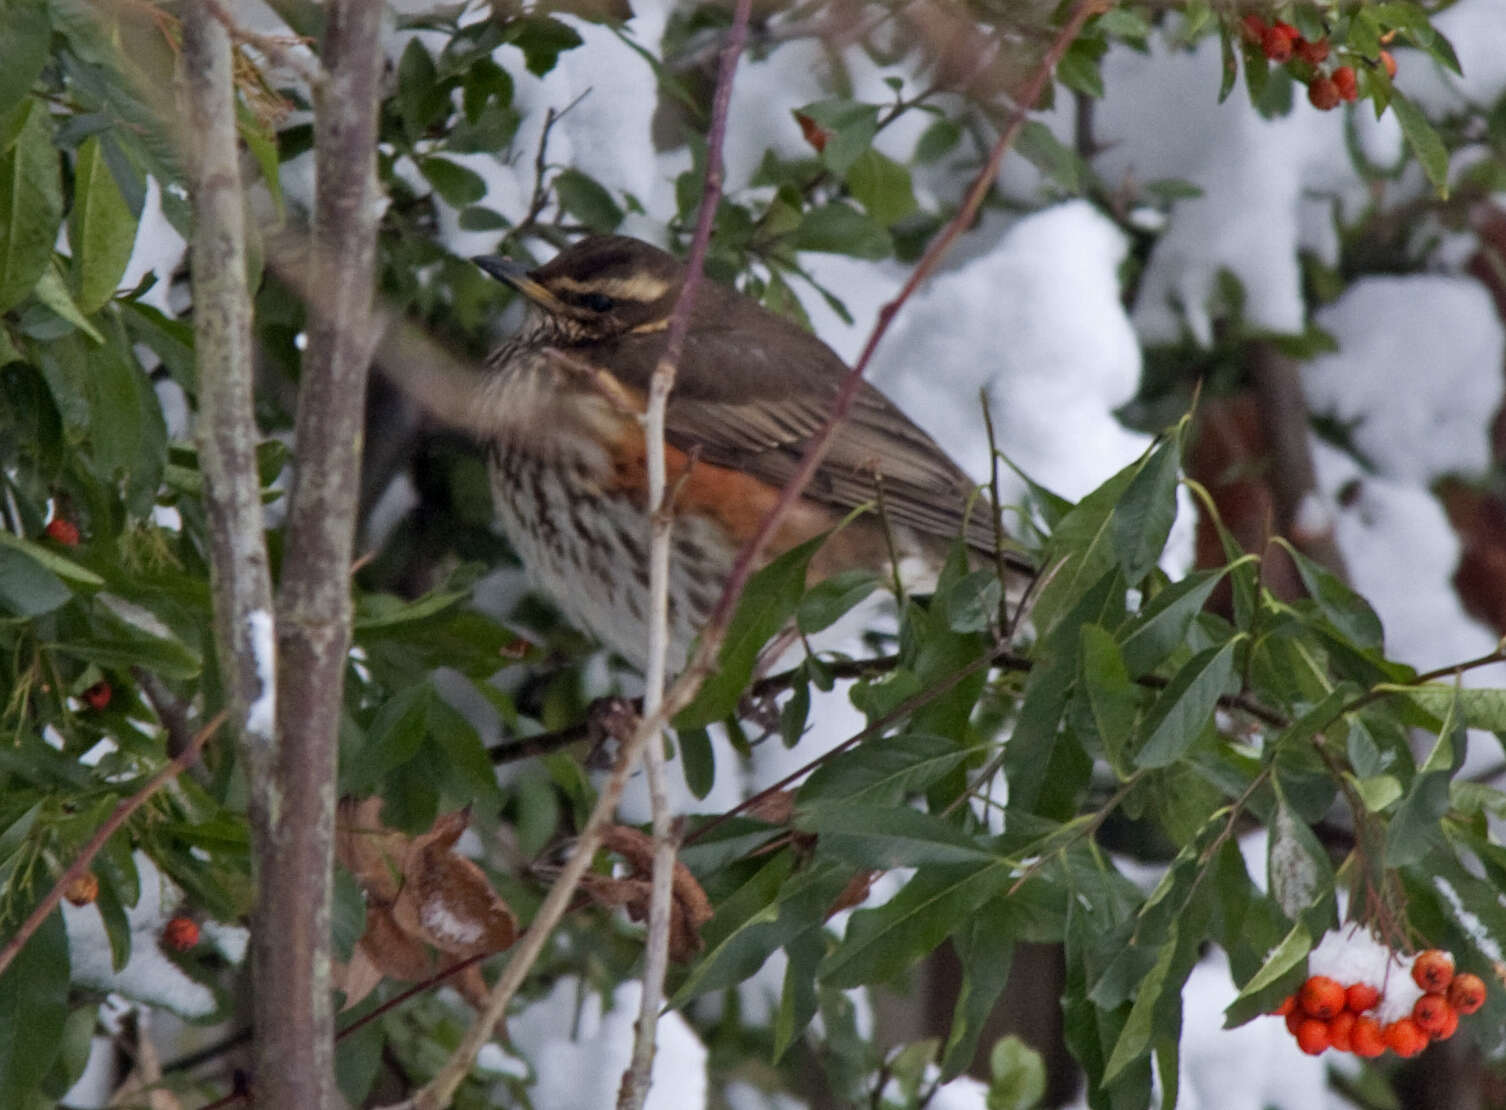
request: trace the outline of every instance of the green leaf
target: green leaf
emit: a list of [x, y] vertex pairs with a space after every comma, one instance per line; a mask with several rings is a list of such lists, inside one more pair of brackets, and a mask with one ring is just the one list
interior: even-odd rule
[[981, 568], [963, 576], [940, 595], [942, 610], [948, 628], [953, 632], [962, 633], [985, 631], [997, 620], [1003, 591], [997, 572], [994, 568]]
[[100, 588], [106, 583], [98, 574], [39, 543], [15, 536], [0, 529], [0, 546], [9, 547], [24, 553], [47, 569], [61, 578], [76, 585], [91, 588]]
[[463, 209], [480, 201], [487, 193], [486, 183], [480, 174], [452, 160], [436, 156], [430, 156], [419, 160], [418, 165], [421, 172], [448, 205], [457, 209]]
[[1390, 103], [1406, 140], [1429, 179], [1441, 196], [1448, 195], [1448, 172], [1449, 156], [1447, 147], [1419, 108], [1393, 87]]
[[1452, 707], [1465, 726], [1496, 732], [1506, 732], [1506, 689], [1470, 688], [1439, 684], [1408, 685], [1392, 684], [1378, 684], [1375, 689], [1404, 697], [1435, 717], [1444, 718]]
[[1142, 691], [1130, 678], [1119, 649], [1108, 632], [1096, 624], [1084, 624], [1081, 629], [1081, 668], [1078, 681], [1079, 690], [1085, 693], [1093, 725], [1111, 765], [1122, 771], [1122, 753], [1132, 735], [1142, 699]]
[[0, 118], [4, 117], [26, 96], [48, 60], [51, 29], [47, 3], [42, 0], [6, 0], [0, 20], [4, 26], [4, 33], [0, 35]]
[[919, 871], [894, 898], [880, 908], [859, 910], [852, 916], [842, 943], [822, 962], [821, 979], [825, 985], [842, 988], [889, 980], [941, 944], [947, 935], [986, 902], [1004, 892], [1018, 877], [1016, 867], [998, 859], [990, 864], [935, 866]]
[[1170, 936], [1160, 949], [1154, 964], [1139, 985], [1127, 1019], [1105, 1066], [1102, 1082], [1110, 1085], [1126, 1066], [1144, 1055], [1155, 1033], [1154, 1018], [1163, 990], [1167, 987], [1177, 948], [1177, 928], [1174, 924]]
[[921, 135], [917, 143], [913, 157], [917, 163], [928, 164], [936, 162], [956, 147], [963, 134], [961, 126], [953, 120], [942, 118], [932, 123]]
[[1234, 638], [1217, 647], [1206, 649], [1188, 661], [1176, 675], [1150, 710], [1146, 730], [1147, 738], [1135, 757], [1136, 765], [1146, 768], [1165, 767], [1179, 759], [1198, 738], [1230, 681], [1234, 667], [1234, 651], [1239, 639]]
[[1332, 867], [1326, 852], [1306, 822], [1288, 805], [1277, 780], [1276, 785], [1278, 805], [1268, 844], [1268, 873], [1271, 896], [1289, 919], [1299, 920], [1332, 890], [1334, 881]]
[[1191, 623], [1201, 611], [1218, 583], [1230, 567], [1215, 570], [1195, 572], [1159, 592], [1118, 633], [1119, 646], [1127, 672], [1134, 678], [1149, 673], [1184, 643]]
[[988, 1110], [1027, 1110], [1040, 1104], [1045, 1095], [1045, 1063], [1038, 1052], [1012, 1033], [997, 1039], [988, 1054]]
[[942, 1081], [948, 1081], [971, 1067], [985, 1025], [1007, 984], [1013, 962], [1014, 944], [1011, 939], [1012, 909], [1006, 897], [991, 900], [953, 934], [953, 940], [962, 972], [962, 978], [941, 1063]]
[[527, 70], [537, 76], [542, 76], [553, 69], [560, 53], [581, 45], [584, 40], [571, 26], [549, 16], [527, 16], [511, 21], [505, 38], [523, 52]]
[[1312, 947], [1312, 939], [1305, 925], [1299, 921], [1270, 953], [1255, 974], [1241, 988], [1235, 999], [1226, 1009], [1225, 1029], [1242, 1023], [1261, 1011], [1264, 993], [1301, 965]]
[[879, 578], [868, 570], [852, 569], [837, 573], [813, 586], [800, 601], [796, 616], [798, 627], [803, 634], [810, 635], [826, 629], [868, 597], [879, 585]]
[[849, 803], [796, 811], [794, 822], [797, 829], [819, 835], [824, 849], [862, 868], [885, 870], [901, 867], [996, 862], [998, 855], [945, 819], [910, 808]]
[[32, 617], [53, 611], [71, 599], [72, 593], [63, 582], [27, 550], [7, 544], [0, 546], [0, 606], [16, 616]]
[[835, 177], [842, 178], [865, 151], [869, 150], [878, 125], [878, 106], [839, 98], [805, 105], [794, 112], [796, 116], [805, 116], [817, 123], [828, 135], [820, 156], [822, 162]]
[[820, 930], [811, 928], [801, 933], [785, 946], [788, 959], [778, 1013], [774, 1020], [772, 1059], [777, 1063], [792, 1044], [803, 1034], [818, 1010], [817, 969], [825, 951], [825, 941]]
[[708, 731], [704, 728], [679, 730], [677, 734], [680, 762], [688, 787], [695, 798], [702, 800], [708, 796], [715, 781], [715, 760], [714, 751]]
[[0, 159], [0, 312], [10, 309], [27, 296], [48, 269], [52, 250], [62, 218], [62, 202], [57, 151], [53, 148], [47, 108], [39, 99], [27, 100], [9, 122], [14, 139]]
[[50, 1069], [60, 1050], [62, 1034], [67, 1017], [70, 964], [67, 937], [60, 910], [48, 915], [0, 978], [0, 1095], [7, 1106], [21, 1107], [30, 1103], [38, 1085]]
[[910, 170], [870, 147], [856, 158], [846, 173], [845, 182], [850, 193], [877, 223], [885, 227], [891, 227], [917, 210]]
[[1099, 69], [1099, 61], [1107, 45], [1102, 41], [1078, 36], [1069, 46], [1056, 69], [1056, 78], [1069, 88], [1094, 98], [1101, 98], [1104, 93], [1104, 85]]
[[736, 710], [760, 651], [792, 616], [802, 596], [809, 562], [826, 538], [824, 533], [784, 553], [752, 576], [730, 624], [718, 658], [718, 668], [703, 684], [695, 700], [674, 719], [675, 729], [705, 727], [730, 715]]
[[908, 797], [921, 792], [953, 770], [970, 753], [949, 738], [917, 733], [906, 733], [874, 740], [824, 762], [799, 788], [798, 807], [809, 813], [821, 806], [855, 804], [896, 806]]
[[98, 310], [112, 297], [130, 259], [137, 232], [137, 221], [105, 161], [100, 138], [92, 136], [80, 146], [75, 165], [74, 206], [69, 215], [69, 241], [73, 256], [74, 285], [79, 309], [86, 315]]
[[96, 343], [104, 343], [104, 337], [88, 319], [73, 299], [63, 279], [50, 260], [35, 285], [33, 291], [37, 299], [55, 314], [83, 332]]
[[597, 233], [609, 233], [616, 230], [624, 218], [624, 212], [605, 188], [592, 178], [574, 169], [566, 169], [553, 178], [553, 188], [562, 208]]
[[1176, 496], [1180, 455], [1177, 438], [1168, 436], [1153, 448], [1128, 484], [1113, 513], [1113, 539], [1122, 574], [1129, 585], [1137, 586], [1154, 565], [1164, 547], [1177, 513]]
[[887, 232], [869, 216], [842, 202], [835, 201], [806, 212], [792, 238], [792, 245], [798, 250], [843, 254], [866, 259], [882, 259], [892, 254], [892, 242]]
[[1383, 646], [1383, 631], [1381, 622], [1368, 602], [1328, 570], [1303, 554], [1279, 536], [1277, 540], [1291, 555], [1306, 589], [1323, 614], [1339, 633], [1360, 649], [1375, 649]]
[[362, 785], [369, 790], [389, 774], [413, 758], [426, 735], [433, 689], [429, 683], [423, 682], [400, 691], [381, 706], [367, 731], [365, 742], [359, 747], [359, 759], [345, 770], [353, 781], [341, 784], [344, 790], [359, 793]]
[[1062, 144], [1045, 124], [1032, 120], [1024, 124], [1015, 145], [1016, 150], [1049, 179], [1057, 184], [1065, 192], [1076, 195], [1082, 192], [1084, 183], [1090, 176], [1090, 169], [1076, 151]]

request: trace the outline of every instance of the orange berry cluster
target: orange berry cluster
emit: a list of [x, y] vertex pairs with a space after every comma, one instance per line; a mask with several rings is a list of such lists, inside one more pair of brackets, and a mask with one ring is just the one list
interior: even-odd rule
[[[1301, 64], [1299, 74], [1306, 79], [1309, 101], [1320, 110], [1331, 110], [1341, 102], [1352, 102], [1358, 98], [1358, 80], [1354, 67], [1345, 63], [1324, 69], [1330, 53], [1330, 45], [1327, 37], [1314, 41], [1305, 40], [1294, 25], [1280, 21], [1268, 25], [1259, 15], [1249, 14], [1242, 18], [1241, 29], [1246, 41], [1259, 48], [1268, 60], [1282, 66], [1295, 59]], [[1381, 50], [1378, 59], [1392, 79], [1396, 76], [1397, 64], [1389, 51]]]
[[1435, 948], [1419, 953], [1411, 969], [1412, 980], [1425, 992], [1415, 1002], [1410, 1014], [1382, 1024], [1372, 1013], [1383, 999], [1380, 990], [1370, 983], [1356, 982], [1346, 987], [1327, 975], [1310, 976], [1297, 993], [1288, 997], [1274, 1013], [1282, 1017], [1303, 1052], [1316, 1056], [1329, 1048], [1367, 1058], [1379, 1057], [1388, 1049], [1403, 1057], [1415, 1056], [1432, 1040], [1447, 1040], [1457, 1029], [1460, 1014], [1472, 1014], [1485, 1003], [1486, 986], [1479, 977], [1469, 973], [1455, 974], [1452, 956]]

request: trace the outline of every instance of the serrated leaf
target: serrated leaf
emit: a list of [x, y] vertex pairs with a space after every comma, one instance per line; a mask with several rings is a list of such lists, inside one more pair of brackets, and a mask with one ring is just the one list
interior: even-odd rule
[[1198, 738], [1233, 675], [1235, 638], [1218, 647], [1207, 649], [1192, 658], [1176, 675], [1150, 710], [1146, 730], [1147, 738], [1135, 756], [1135, 763], [1142, 768], [1166, 767], [1180, 758]]
[[69, 242], [73, 257], [74, 286], [80, 311], [87, 315], [101, 307], [112, 297], [130, 259], [137, 232], [137, 222], [106, 163], [100, 138], [92, 136], [80, 146], [75, 165], [74, 206], [69, 215]]
[[48, 269], [63, 211], [57, 153], [52, 144], [47, 109], [40, 100], [30, 100], [18, 109], [12, 123], [15, 140], [0, 160], [0, 313], [14, 306], [29, 294]]

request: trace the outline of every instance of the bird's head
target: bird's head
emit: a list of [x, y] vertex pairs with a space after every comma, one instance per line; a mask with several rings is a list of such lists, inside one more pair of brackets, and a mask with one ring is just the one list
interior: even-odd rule
[[569, 342], [595, 342], [624, 335], [651, 333], [665, 330], [684, 276], [683, 264], [666, 252], [638, 239], [622, 236], [592, 236], [579, 241], [542, 266], [531, 270], [511, 259], [495, 255], [474, 257], [473, 261], [488, 274], [514, 288], [529, 301], [550, 333]]

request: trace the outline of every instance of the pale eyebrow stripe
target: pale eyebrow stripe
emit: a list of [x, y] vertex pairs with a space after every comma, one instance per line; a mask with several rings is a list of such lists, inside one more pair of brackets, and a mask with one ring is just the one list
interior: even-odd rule
[[618, 299], [646, 303], [656, 301], [672, 287], [671, 281], [649, 275], [633, 275], [626, 277], [618, 277], [581, 281], [565, 276], [556, 277], [549, 283], [559, 291], [577, 293], [599, 293]]

